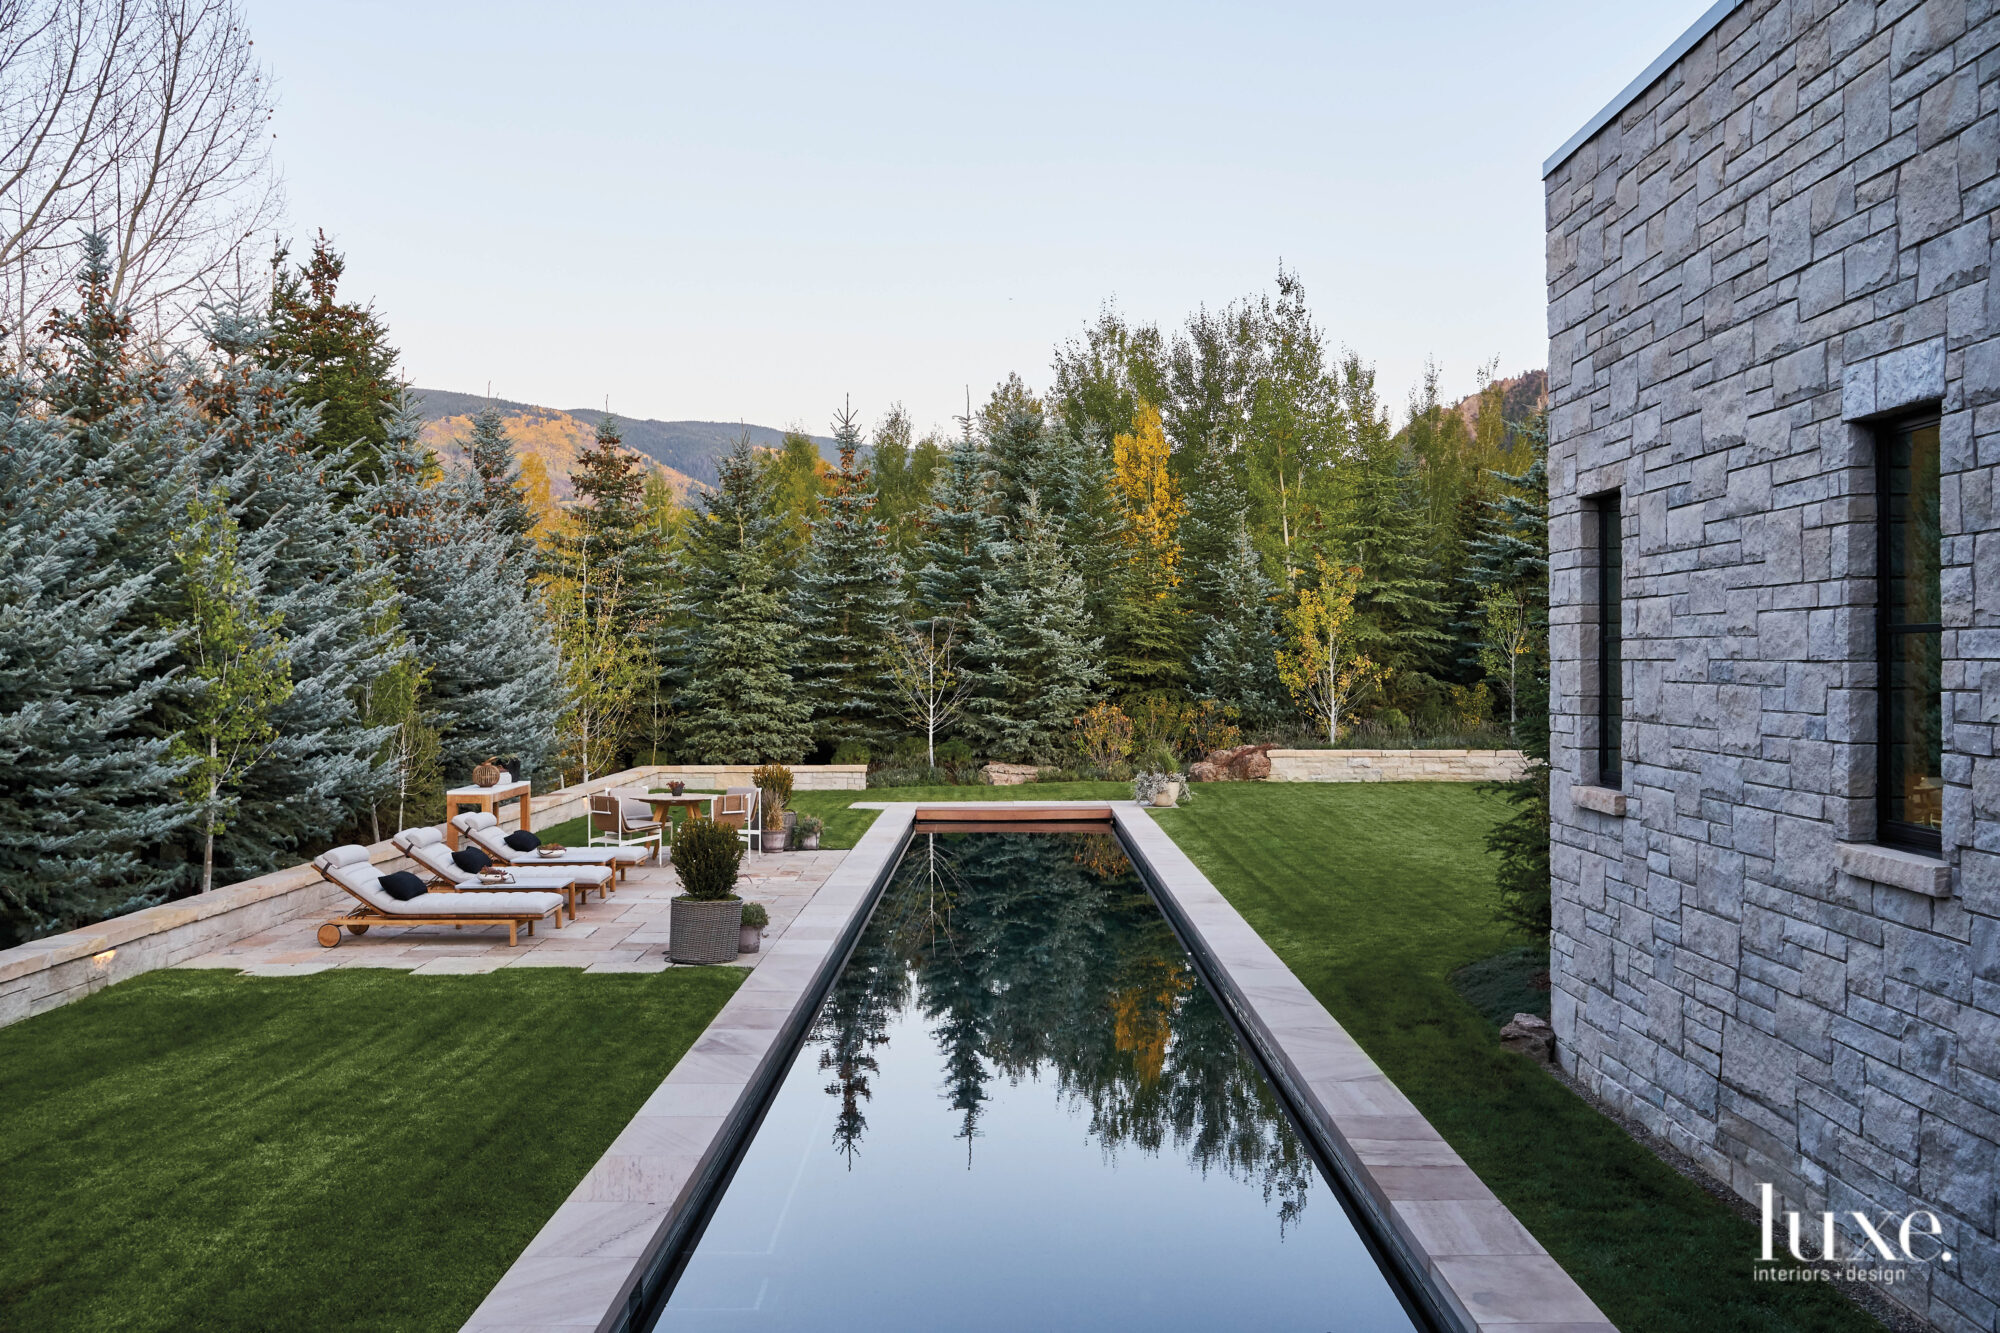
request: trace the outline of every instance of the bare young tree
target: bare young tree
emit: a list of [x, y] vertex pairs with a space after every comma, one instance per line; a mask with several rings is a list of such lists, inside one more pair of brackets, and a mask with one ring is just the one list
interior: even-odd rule
[[902, 717], [926, 734], [929, 766], [935, 768], [936, 738], [958, 715], [970, 690], [970, 682], [962, 673], [956, 646], [956, 626], [949, 620], [931, 620], [925, 630], [906, 625], [892, 638], [891, 677]]
[[277, 221], [282, 197], [270, 161], [271, 82], [260, 68], [237, 0], [0, 0], [0, 326], [24, 346], [71, 279], [77, 240], [86, 230], [104, 234], [111, 250], [113, 300], [155, 337], [175, 332], [250, 237]]

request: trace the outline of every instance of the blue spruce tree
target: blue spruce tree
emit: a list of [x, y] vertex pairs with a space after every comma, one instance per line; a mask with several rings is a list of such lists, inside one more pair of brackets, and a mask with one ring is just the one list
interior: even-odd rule
[[525, 773], [542, 772], [554, 750], [560, 709], [557, 656], [527, 571], [509, 557], [510, 537], [478, 506], [482, 495], [477, 475], [464, 472], [434, 480], [438, 463], [417, 437], [422, 421], [408, 403], [391, 424], [379, 454], [380, 480], [361, 494], [399, 596], [401, 620], [422, 673], [421, 711], [437, 733], [446, 780], [460, 780], [487, 754], [519, 756]]
[[969, 621], [993, 561], [998, 525], [992, 514], [991, 477], [984, 453], [968, 432], [950, 447], [933, 483], [919, 556], [920, 566], [914, 577], [915, 601], [927, 625], [941, 619], [961, 626]]
[[213, 467], [228, 493], [245, 560], [260, 571], [264, 608], [280, 619], [291, 692], [270, 716], [277, 735], [239, 784], [239, 801], [218, 856], [236, 878], [262, 873], [316, 844], [323, 844], [369, 807], [383, 780], [378, 757], [386, 732], [363, 717], [364, 702], [376, 681], [406, 658], [409, 648], [397, 633], [392, 574], [377, 555], [367, 511], [344, 501], [361, 488], [352, 463], [315, 448], [314, 409], [290, 394], [290, 376], [265, 353], [267, 328], [242, 302], [211, 308], [206, 332], [218, 363], [193, 386], [218, 448]]
[[968, 652], [975, 695], [968, 706], [968, 728], [996, 757], [1037, 762], [1055, 761], [1069, 743], [1073, 722], [1097, 695], [1102, 683], [1101, 638], [1089, 635], [1091, 624], [1083, 582], [1067, 558], [1062, 528], [1042, 515], [1037, 494], [1029, 490], [1017, 519], [1019, 536], [998, 548], [995, 570], [983, 586], [971, 625]]
[[814, 525], [805, 568], [795, 597], [800, 639], [796, 675], [811, 686], [814, 738], [837, 749], [842, 745], [879, 746], [892, 735], [894, 700], [890, 692], [891, 644], [899, 622], [902, 574], [891, 551], [886, 525], [877, 517], [868, 468], [859, 462], [860, 427], [851, 411], [844, 409], [834, 423], [841, 461]]
[[[115, 555], [127, 525], [162, 498], [106, 484], [115, 468], [75, 452], [67, 423], [33, 410], [41, 388], [11, 377], [0, 383], [0, 593], [0, 948], [162, 901], [176, 884], [178, 867], [162, 866], [153, 852], [186, 825], [192, 811], [173, 794], [183, 766], [168, 758], [168, 740], [151, 721], [175, 684], [165, 672], [178, 635], [145, 610], [158, 595], [158, 567], [126, 569]], [[158, 478], [161, 491], [186, 494], [184, 477]]]

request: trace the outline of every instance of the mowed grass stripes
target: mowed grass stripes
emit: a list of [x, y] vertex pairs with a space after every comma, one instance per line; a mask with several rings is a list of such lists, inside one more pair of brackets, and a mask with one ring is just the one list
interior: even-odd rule
[[205, 971], [157, 971], [0, 1032], [0, 1327], [42, 1330], [453, 1330], [465, 1319], [710, 1021], [745, 975], [735, 967], [607, 976], [541, 967], [476, 976], [416, 977], [400, 970], [341, 970], [284, 979]]

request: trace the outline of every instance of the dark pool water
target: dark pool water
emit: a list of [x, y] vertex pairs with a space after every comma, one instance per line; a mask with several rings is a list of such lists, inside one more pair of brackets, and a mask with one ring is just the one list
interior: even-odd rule
[[1112, 838], [1063, 835], [917, 835], [697, 1244], [655, 1328], [674, 1330], [1138, 1330], [1388, 1330], [1413, 1328], [1392, 1287], [1315, 1167], [1269, 1084], [1198, 977], [1189, 958]]

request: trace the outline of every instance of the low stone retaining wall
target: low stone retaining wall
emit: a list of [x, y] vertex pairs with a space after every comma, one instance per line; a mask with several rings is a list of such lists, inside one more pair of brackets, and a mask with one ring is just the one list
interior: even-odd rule
[[[682, 781], [695, 790], [720, 790], [726, 787], [754, 785], [752, 775], [756, 765], [697, 765], [677, 764], [648, 766], [632, 770], [632, 775], [643, 775], [648, 786], [661, 787], [672, 781]], [[867, 764], [790, 765], [797, 791], [862, 790], [866, 788]], [[592, 783], [593, 790], [615, 784], [614, 780], [604, 779]]]
[[1522, 776], [1528, 763], [1523, 752], [1516, 750], [1281, 750], [1270, 750], [1271, 781], [1295, 782], [1510, 781]]
[[[0, 1027], [56, 1007], [116, 982], [192, 958], [287, 921], [343, 912], [351, 900], [307, 864], [288, 867], [202, 895], [180, 899], [0, 952]], [[586, 814], [588, 793], [613, 785], [664, 785], [650, 777], [652, 770], [638, 769], [532, 797], [531, 825], [539, 830]], [[389, 869], [412, 868], [387, 840], [369, 847], [371, 862]], [[310, 934], [301, 933], [301, 948], [309, 946]]]

